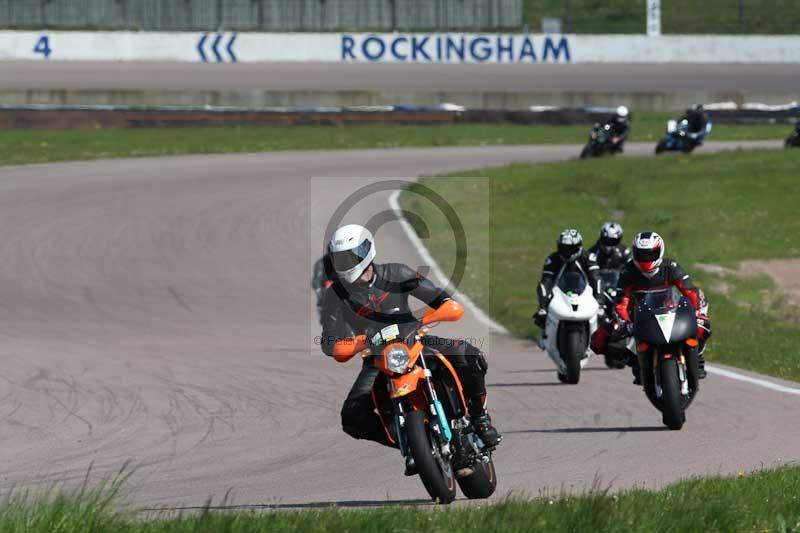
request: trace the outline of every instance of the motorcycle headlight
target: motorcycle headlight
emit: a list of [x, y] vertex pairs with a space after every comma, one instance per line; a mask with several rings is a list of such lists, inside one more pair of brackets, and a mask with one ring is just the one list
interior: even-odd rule
[[396, 345], [388, 350], [385, 355], [387, 368], [393, 372], [398, 373], [405, 373], [408, 367], [409, 361], [409, 354], [407, 349], [401, 345]]

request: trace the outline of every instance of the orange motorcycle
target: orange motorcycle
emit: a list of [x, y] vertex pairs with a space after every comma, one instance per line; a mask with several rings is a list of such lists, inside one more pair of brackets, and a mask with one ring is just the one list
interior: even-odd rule
[[381, 372], [372, 390], [373, 404], [383, 423], [387, 436], [399, 449], [404, 457], [411, 455], [423, 484], [433, 500], [448, 505], [456, 498], [456, 482], [466, 497], [472, 499], [487, 498], [495, 491], [497, 480], [491, 450], [481, 441], [469, 420], [467, 405], [457, 373], [446, 357], [423, 345], [422, 340], [428, 332], [427, 326], [439, 322], [459, 320], [464, 314], [463, 306], [449, 299], [437, 309], [428, 309], [420, 322], [384, 325], [364, 335], [337, 341], [334, 351], [336, 361], [345, 362], [357, 354], [368, 360]]

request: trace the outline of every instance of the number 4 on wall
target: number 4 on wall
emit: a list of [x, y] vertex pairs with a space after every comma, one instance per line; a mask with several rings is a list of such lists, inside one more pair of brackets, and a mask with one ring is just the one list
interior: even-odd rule
[[33, 50], [34, 53], [43, 54], [44, 58], [48, 58], [52, 52], [49, 42], [49, 36], [45, 35], [42, 35], [37, 42]]

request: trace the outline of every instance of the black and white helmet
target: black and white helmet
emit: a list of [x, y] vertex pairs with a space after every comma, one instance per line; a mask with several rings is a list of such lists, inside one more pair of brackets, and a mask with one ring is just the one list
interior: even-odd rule
[[616, 120], [620, 122], [626, 122], [630, 120], [630, 112], [628, 108], [623, 105], [619, 105], [616, 110]]
[[580, 256], [583, 251], [582, 244], [582, 237], [579, 231], [575, 229], [567, 229], [562, 231], [557, 240], [557, 249], [558, 253], [563, 260], [569, 262], [574, 261]]
[[601, 227], [599, 237], [599, 243], [604, 252], [609, 253], [620, 244], [623, 236], [623, 228], [618, 222], [606, 222]]
[[695, 104], [686, 109], [686, 114], [702, 113], [704, 112], [704, 108], [702, 104]]
[[657, 274], [664, 257], [665, 249], [665, 245], [663, 240], [659, 234], [655, 232], [646, 231], [637, 234], [634, 239], [632, 247], [633, 259], [636, 266], [646, 277], [650, 278]]
[[376, 250], [372, 233], [365, 227], [355, 224], [350, 224], [341, 227], [336, 230], [330, 240], [328, 250], [333, 267], [339, 278], [346, 283], [353, 283], [360, 277], [373, 261], [376, 255]]

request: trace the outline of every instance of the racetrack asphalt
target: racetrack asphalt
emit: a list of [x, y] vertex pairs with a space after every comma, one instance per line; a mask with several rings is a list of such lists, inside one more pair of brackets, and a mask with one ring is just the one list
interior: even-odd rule
[[[306, 508], [333, 502], [362, 506], [394, 502], [424, 502], [428, 498], [418, 478], [405, 478], [397, 451], [348, 437], [340, 429], [339, 409], [360, 363], [338, 364], [322, 355], [313, 341], [319, 331], [310, 287], [311, 263], [322, 248], [322, 227], [343, 199], [359, 187], [382, 178], [402, 178], [524, 161], [554, 161], [576, 156], [577, 146], [516, 146], [213, 155], [0, 167], [0, 289], [0, 361], [0, 487], [42, 488], [58, 481], [78, 485], [92, 463], [94, 479], [114, 471], [129, 459], [135, 470], [125, 493], [132, 507], [202, 506], [210, 496], [218, 504], [230, 488], [229, 503]], [[795, 420], [800, 398], [711, 374], [705, 381], [682, 432], [668, 432], [627, 371], [609, 371], [594, 359], [578, 386], [559, 385], [550, 360], [529, 340], [492, 334], [468, 312], [463, 321], [436, 332], [488, 341], [490, 408], [506, 438], [495, 456], [499, 482], [497, 495], [586, 490], [596, 483], [613, 490], [642, 485], [656, 487], [689, 476], [747, 471], [798, 460], [800, 427]], [[421, 261], [398, 224], [388, 223], [379, 232], [379, 260]], [[375, 194], [352, 210], [348, 220], [359, 220], [387, 208], [388, 191]], [[744, 147], [778, 148], [778, 142], [708, 143], [699, 152]], [[652, 144], [629, 144], [625, 155], [651, 154]]]
[[714, 93], [796, 93], [800, 76], [800, 64], [741, 64], [719, 65], [697, 64], [485, 64], [481, 65], [292, 63], [256, 63], [222, 64], [149, 62], [92, 62], [58, 61], [14, 62], [0, 62], [0, 89], [128, 90], [259, 91], [469, 91], [524, 92], [549, 91], [651, 93], [697, 92]]

